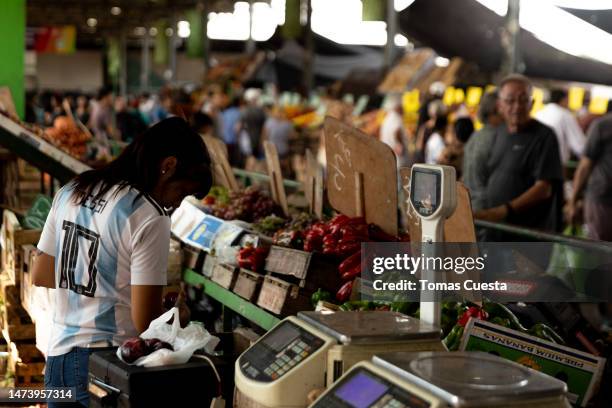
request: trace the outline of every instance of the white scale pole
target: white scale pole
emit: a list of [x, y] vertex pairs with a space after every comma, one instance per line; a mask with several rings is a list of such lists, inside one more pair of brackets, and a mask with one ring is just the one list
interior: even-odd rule
[[[436, 256], [435, 243], [443, 242], [444, 220], [438, 219], [434, 221], [422, 221], [421, 225], [422, 229], [422, 240], [421, 252], [425, 257]], [[436, 326], [440, 326], [441, 320], [441, 303], [438, 301], [420, 301], [420, 319], [425, 322]], [[436, 283], [436, 271], [431, 269], [423, 268], [422, 270], [421, 279], [424, 279], [431, 283]], [[435, 295], [432, 292], [430, 296]]]
[[[444, 242], [444, 222], [456, 209], [456, 175], [454, 167], [438, 165], [415, 164], [412, 168], [410, 183], [410, 203], [414, 211], [421, 219], [421, 238], [422, 246], [421, 250], [424, 257], [432, 257], [437, 256], [435, 243]], [[420, 320], [440, 327], [441, 319], [441, 306], [439, 301], [434, 300], [420, 301]], [[420, 278], [430, 283], [436, 283], [436, 271], [423, 268]]]

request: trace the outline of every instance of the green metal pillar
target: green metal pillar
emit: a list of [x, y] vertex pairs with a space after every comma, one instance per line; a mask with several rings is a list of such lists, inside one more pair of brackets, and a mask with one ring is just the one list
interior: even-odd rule
[[2, 50], [2, 64], [0, 64], [0, 86], [8, 86], [11, 92], [15, 106], [18, 115], [23, 119], [25, 110], [25, 92], [24, 88], [25, 84], [24, 78], [25, 40], [26, 14], [25, 0], [10, 0], [0, 2], [0, 50]]

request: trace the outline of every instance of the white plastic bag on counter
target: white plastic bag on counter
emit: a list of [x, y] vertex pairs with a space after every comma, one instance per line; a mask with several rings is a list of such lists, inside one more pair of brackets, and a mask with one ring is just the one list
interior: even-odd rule
[[[180, 327], [179, 314], [179, 309], [175, 307], [166, 312], [156, 319], [151, 322], [149, 328], [139, 336], [143, 339], [149, 339], [156, 338], [168, 343], [173, 346], [174, 351], [167, 349], [161, 349], [140, 358], [133, 362], [132, 365], [151, 367], [186, 363], [191, 357], [196, 350], [204, 349], [206, 353], [212, 354], [220, 339], [213, 336], [200, 324], [190, 324], [184, 329]], [[117, 355], [120, 360], [124, 361], [121, 356], [121, 347], [117, 351]], [[172, 324], [166, 323], [174, 316]]]

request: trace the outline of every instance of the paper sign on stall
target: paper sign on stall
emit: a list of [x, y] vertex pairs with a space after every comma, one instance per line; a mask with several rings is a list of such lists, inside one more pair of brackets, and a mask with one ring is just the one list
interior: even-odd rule
[[334, 118], [327, 117], [324, 124], [325, 144], [327, 168], [327, 186], [329, 201], [336, 210], [350, 217], [364, 216], [367, 222], [376, 224], [389, 234], [397, 235], [397, 170], [395, 154], [389, 146]]
[[231, 191], [237, 191], [239, 187], [235, 178], [228, 160], [227, 148], [223, 142], [213, 137], [207, 136], [203, 136], [205, 143], [210, 155], [213, 169], [213, 176], [214, 184], [225, 187]]
[[269, 141], [264, 141], [264, 148], [271, 190], [273, 199], [281, 208], [285, 216], [289, 214], [287, 200], [283, 180], [278, 153], [275, 145]]
[[450, 106], [454, 104], [455, 96], [455, 88], [451, 86], [450, 86], [446, 88], [446, 89], [443, 96], [443, 103], [448, 106]]
[[479, 87], [469, 87], [467, 91], [466, 101], [466, 105], [469, 107], [474, 107], [478, 106], [483, 93], [483, 89]]
[[405, 113], [418, 112], [420, 105], [420, 97], [418, 88], [404, 93], [402, 97], [402, 105]]
[[454, 95], [454, 99], [453, 103], [458, 105], [463, 103], [465, 100], [465, 93], [463, 89], [455, 89]]
[[584, 101], [585, 89], [578, 87], [570, 87], [568, 94], [568, 106], [572, 111], [578, 111], [583, 105]]
[[540, 88], [534, 88], [533, 91], [533, 104], [531, 112], [532, 117], [534, 115], [542, 109], [543, 109], [544, 105], [544, 91]]
[[591, 99], [589, 107], [589, 112], [593, 114], [604, 114], [607, 112], [608, 106], [608, 100], [606, 97], [596, 96]]

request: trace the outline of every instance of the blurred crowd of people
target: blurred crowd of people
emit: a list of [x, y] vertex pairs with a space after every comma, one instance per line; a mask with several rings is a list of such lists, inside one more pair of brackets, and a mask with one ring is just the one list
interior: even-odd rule
[[126, 97], [114, 94], [110, 88], [101, 88], [95, 96], [75, 93], [62, 94], [49, 92], [29, 95], [26, 111], [26, 121], [46, 127], [53, 125], [55, 119], [60, 116], [72, 116], [88, 128], [97, 141], [103, 145], [111, 141], [128, 143], [150, 126], [165, 118], [172, 116], [179, 116], [188, 120], [194, 129], [204, 136], [217, 137], [224, 141], [227, 147], [230, 164], [234, 166], [243, 167], [249, 158], [262, 159], [264, 155], [263, 142], [268, 139], [277, 149], [282, 166], [289, 171], [289, 142], [294, 134], [293, 124], [287, 118], [283, 109], [279, 108], [273, 101], [266, 101], [261, 89], [252, 88], [243, 89], [231, 81], [225, 86], [212, 85], [207, 88], [188, 93], [180, 89], [163, 89], [157, 94], [130, 95]]
[[[437, 83], [433, 85], [420, 110], [416, 131], [410, 131], [404, 126], [401, 98], [389, 98], [385, 108], [387, 113], [380, 129], [380, 139], [395, 151], [399, 166], [409, 166], [414, 163], [441, 164], [454, 166], [458, 177], [469, 189], [475, 218], [488, 221], [501, 222], [552, 232], [562, 232], [567, 225], [585, 225], [585, 229], [580, 235], [603, 241], [612, 241], [612, 224], [608, 215], [612, 213], [612, 113], [596, 120], [582, 111], [578, 116], [568, 109], [568, 92], [558, 88], [550, 92], [549, 103], [532, 117], [532, 85], [528, 78], [518, 75], [511, 75], [502, 80], [496, 89], [483, 95], [477, 114], [478, 130], [468, 110], [463, 104], [450, 109], [442, 102], [444, 87]], [[517, 237], [488, 229], [481, 238], [493, 241], [512, 241]], [[572, 160], [580, 162], [574, 174], [568, 164]]]
[[[589, 115], [575, 115], [568, 107], [567, 91], [559, 89], [550, 92], [549, 103], [532, 117], [532, 84], [524, 76], [514, 75], [503, 79], [495, 90], [483, 95], [476, 117], [463, 105], [449, 107], [443, 102], [444, 86], [435, 82], [421, 105], [416, 129], [408, 128], [405, 123], [401, 96], [387, 98], [384, 108], [386, 112], [379, 131], [379, 139], [391, 147], [396, 154], [398, 167], [421, 163], [450, 165], [456, 169], [457, 177], [469, 188], [475, 219], [506, 223], [559, 233], [568, 224], [587, 225], [584, 235], [601, 240], [612, 240], [610, 218], [606, 216], [612, 209], [612, 115], [595, 120]], [[278, 152], [285, 177], [293, 176], [290, 162], [291, 144], [296, 134], [295, 127], [275, 98], [256, 88], [243, 89], [239, 82], [230, 80], [223, 85], [212, 85], [189, 93], [176, 89], [162, 89], [159, 93], [122, 97], [104, 87], [96, 95], [47, 93], [28, 96], [26, 121], [50, 127], [58, 116], [71, 115], [90, 129], [95, 139], [103, 144], [111, 140], [128, 143], [149, 126], [169, 116], [177, 115], [187, 119], [195, 130], [204, 136], [219, 138], [226, 144], [230, 165], [249, 169], [249, 161], [261, 163], [264, 156], [264, 141], [272, 142]], [[489, 230], [487, 239], [498, 241], [511, 240], [510, 236]], [[580, 162], [574, 174], [566, 165], [571, 159]]]

